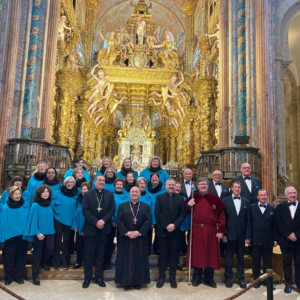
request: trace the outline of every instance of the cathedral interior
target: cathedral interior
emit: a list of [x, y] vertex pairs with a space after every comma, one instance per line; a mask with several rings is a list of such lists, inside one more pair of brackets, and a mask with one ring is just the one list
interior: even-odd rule
[[96, 170], [104, 156], [110, 156], [118, 170], [125, 158], [131, 157], [135, 171], [140, 171], [146, 167], [151, 156], [158, 155], [167, 171], [177, 177], [185, 166], [193, 168], [197, 177], [209, 175], [214, 169], [222, 169], [225, 181], [235, 177], [242, 163], [248, 161], [266, 189], [271, 193], [271, 201], [278, 201], [288, 183], [300, 189], [300, 163], [298, 155], [300, 127], [300, 59], [298, 55], [300, 28], [300, 1], [290, 0], [284, 8], [282, 1], [218, 0], [137, 0], [133, 1], [121, 0], [108, 1], [100, 0], [18, 0], [14, 1], [0, 0], [0, 86], [1, 116], [0, 167], [3, 189], [8, 179], [17, 174], [30, 176], [38, 161], [44, 159], [52, 162], [61, 174], [76, 158], [83, 157], [87, 170]]

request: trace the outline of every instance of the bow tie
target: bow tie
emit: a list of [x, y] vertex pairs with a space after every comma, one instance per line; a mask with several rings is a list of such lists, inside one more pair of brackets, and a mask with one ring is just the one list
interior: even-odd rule
[[251, 178], [249, 177], [244, 177], [244, 180], [251, 180]]
[[191, 183], [186, 181], [185, 184], [189, 184]]
[[294, 205], [292, 206], [296, 206], [296, 205], [295, 201], [294, 203], [289, 203], [289, 206]]
[[219, 185], [220, 187], [221, 185], [221, 183], [215, 183], [215, 186]]
[[264, 205], [260, 204], [260, 207], [266, 208], [267, 206], [268, 205]]
[[237, 199], [240, 200], [240, 196], [236, 197], [233, 197], [233, 199]]

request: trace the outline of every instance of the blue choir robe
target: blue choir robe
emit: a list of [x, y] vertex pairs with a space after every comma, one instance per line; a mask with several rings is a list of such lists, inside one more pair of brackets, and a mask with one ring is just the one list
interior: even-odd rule
[[61, 223], [68, 226], [71, 226], [72, 224], [76, 209], [77, 200], [78, 194], [74, 196], [70, 197], [69, 197], [65, 195], [59, 189], [52, 197], [52, 201], [51, 206], [53, 210], [54, 216], [55, 219]]
[[125, 202], [130, 201], [130, 198], [128, 192], [126, 195], [125, 193], [119, 194], [114, 193], [115, 205], [115, 213], [113, 217], [112, 216], [112, 221], [117, 222], [117, 216], [119, 205]]
[[[88, 172], [86, 172], [83, 168], [84, 177], [87, 181], [89, 183], [91, 182], [91, 178]], [[65, 173], [64, 178], [66, 178], [70, 176], [72, 176], [72, 174], [74, 170], [74, 168], [72, 169], [70, 169]]]
[[30, 208], [29, 204], [25, 201], [21, 207], [17, 208], [11, 208], [6, 204], [0, 206], [0, 242], [3, 243], [8, 240], [14, 237], [22, 235], [23, 236], [25, 229]]
[[[164, 187], [166, 180], [170, 178], [169, 174], [164, 170], [162, 169], [157, 172], [159, 175], [159, 179], [162, 183]], [[141, 172], [139, 177], [144, 177], [146, 179], [147, 183], [150, 181], [150, 175], [154, 172], [152, 172], [147, 168], [145, 169]]]
[[52, 195], [58, 191], [59, 191], [62, 185], [61, 183], [57, 183], [59, 184], [52, 185], [48, 185], [52, 192]]
[[112, 184], [106, 183], [105, 184], [104, 189], [107, 190], [111, 191], [113, 194], [115, 192], [115, 188], [113, 182]]
[[[2, 195], [0, 201], [3, 205], [7, 203], [9, 196], [8, 190], [5, 190]], [[30, 204], [29, 199], [29, 194], [28, 190], [24, 190], [22, 193], [22, 198], [27, 202]]]
[[34, 196], [36, 192], [37, 187], [43, 184], [44, 181], [42, 179], [41, 181], [37, 180], [33, 175], [28, 182], [27, 190], [29, 193], [29, 197], [28, 202], [30, 205], [31, 206], [33, 202]]
[[150, 206], [151, 218], [151, 225], [155, 224], [152, 222], [155, 220], [154, 209], [154, 200], [153, 200], [154, 198], [147, 190], [145, 195], [141, 195], [139, 199], [139, 201], [140, 201]]
[[78, 199], [77, 201], [76, 209], [75, 214], [72, 223], [71, 229], [78, 229], [79, 234], [80, 236], [83, 231], [83, 228], [85, 220], [85, 219], [82, 212], [82, 204]]
[[[125, 179], [125, 177], [121, 172], [120, 170], [116, 175], [116, 178], [120, 178]], [[139, 176], [138, 175], [138, 172], [137, 171], [133, 171], [133, 174], [136, 180]]]
[[[186, 214], [185, 218], [181, 226], [180, 225], [181, 231], [183, 231], [184, 232], [189, 230], [190, 228], [191, 214]], [[186, 199], [186, 197], [183, 197], [184, 202]]]
[[152, 225], [156, 224], [155, 213], [154, 211], [155, 209], [156, 198], [157, 196], [166, 192], [166, 190], [165, 186], [161, 186], [163, 187], [158, 192], [154, 193], [150, 193], [148, 189], [148, 185], [146, 188], [146, 190], [152, 197], [153, 205], [152, 203], [151, 211], [152, 221]]
[[54, 224], [53, 211], [51, 207], [51, 205], [45, 207], [40, 205], [36, 202], [34, 202], [30, 210], [30, 213], [28, 218], [26, 227], [24, 232], [23, 239], [25, 239], [31, 242], [33, 242], [35, 236], [39, 234], [47, 235], [51, 235], [55, 234]]

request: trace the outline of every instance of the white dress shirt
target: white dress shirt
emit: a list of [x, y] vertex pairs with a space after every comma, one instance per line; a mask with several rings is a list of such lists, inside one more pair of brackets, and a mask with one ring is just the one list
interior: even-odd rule
[[[266, 209], [266, 208], [261, 207], [260, 204], [262, 203], [258, 202], [258, 207], [259, 205], [260, 210], [262, 213], [263, 215], [265, 213]], [[266, 206], [267, 206], [267, 203], [263, 204]]]
[[222, 189], [222, 185], [216, 185], [216, 183], [214, 180], [213, 183], [217, 192], [218, 196], [221, 197]]
[[188, 181], [184, 180], [184, 183], [186, 191], [188, 198], [191, 194], [191, 186], [192, 182], [190, 180], [188, 185], [187, 183], [186, 185], [186, 182]]
[[241, 199], [240, 195], [237, 197], [240, 197], [240, 199], [235, 199], [233, 198], [236, 196], [232, 195], [233, 200], [236, 210], [238, 216], [241, 208]]
[[[294, 219], [295, 214], [298, 206], [298, 202], [296, 199], [295, 203], [296, 203], [295, 207], [294, 205], [290, 205], [289, 207], [291, 214], [292, 219]], [[288, 203], [290, 203], [289, 201]]]
[[252, 190], [252, 185], [251, 176], [249, 176], [250, 180], [245, 180], [245, 177], [247, 176], [243, 176], [245, 182], [251, 194]]

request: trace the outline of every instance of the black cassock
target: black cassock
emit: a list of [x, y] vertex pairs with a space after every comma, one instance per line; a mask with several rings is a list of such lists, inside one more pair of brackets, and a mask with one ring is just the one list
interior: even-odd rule
[[[117, 251], [115, 282], [116, 284], [125, 285], [146, 284], [150, 283], [148, 249], [147, 234], [151, 224], [151, 219], [150, 206], [144, 203], [140, 202], [133, 204], [129, 201], [121, 204], [119, 207], [117, 217], [117, 228], [120, 235], [118, 240]], [[142, 235], [134, 239], [131, 239], [124, 235], [129, 231], [137, 231]], [[134, 223], [134, 217], [131, 208], [132, 207], [137, 220], [135, 225]], [[140, 205], [138, 213], [137, 212], [139, 204]]]

